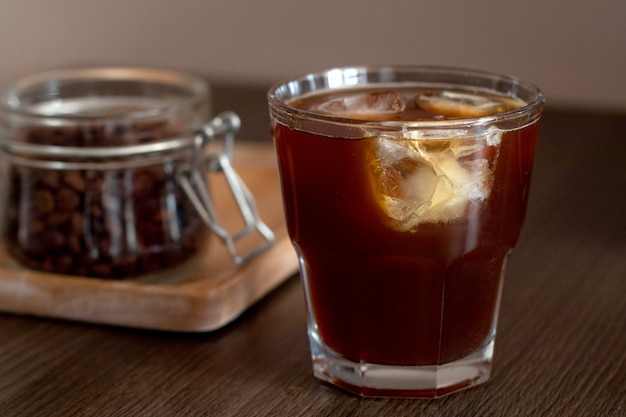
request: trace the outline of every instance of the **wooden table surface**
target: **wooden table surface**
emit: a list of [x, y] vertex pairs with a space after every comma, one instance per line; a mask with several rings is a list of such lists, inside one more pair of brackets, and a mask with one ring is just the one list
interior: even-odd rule
[[[225, 328], [209, 333], [187, 334], [120, 328], [0, 313], [0, 416], [473, 416], [626, 416], [626, 116], [552, 110], [548, 108], [543, 119], [525, 230], [509, 264], [502, 303], [492, 378], [487, 384], [437, 400], [362, 399], [319, 382], [312, 376], [301, 287], [297, 276], [291, 278]], [[244, 123], [241, 139], [270, 140], [263, 89], [220, 87], [215, 89], [216, 110], [233, 109], [239, 113]]]

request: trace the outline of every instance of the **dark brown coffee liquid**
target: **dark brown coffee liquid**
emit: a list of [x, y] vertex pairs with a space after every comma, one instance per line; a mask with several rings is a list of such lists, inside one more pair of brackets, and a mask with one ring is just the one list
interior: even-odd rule
[[[305, 270], [312, 311], [322, 340], [329, 348], [351, 361], [395, 365], [443, 364], [463, 357], [482, 347], [487, 341], [493, 327], [504, 262], [518, 238], [525, 212], [537, 124], [502, 134], [498, 143], [482, 145], [481, 161], [486, 161], [492, 179], [488, 195], [481, 199], [468, 199], [453, 216], [437, 221], [437, 217], [425, 217], [406, 230], [395, 227], [381, 201], [378, 188], [373, 185], [372, 161], [380, 144], [380, 138], [342, 139], [339, 133], [320, 135], [297, 130], [276, 122], [273, 132], [279, 158], [287, 221], [291, 239], [306, 261]], [[413, 116], [419, 111], [412, 100], [404, 105]], [[328, 100], [314, 98], [312, 102], [319, 103]]]

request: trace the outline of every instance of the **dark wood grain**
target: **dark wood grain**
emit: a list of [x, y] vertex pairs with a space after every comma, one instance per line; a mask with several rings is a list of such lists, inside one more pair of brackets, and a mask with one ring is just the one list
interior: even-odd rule
[[[591, 416], [622, 417], [626, 415], [626, 163], [626, 116], [548, 110], [543, 119], [526, 227], [509, 264], [498, 330], [493, 378], [485, 385], [436, 400], [361, 399], [314, 380], [310, 364], [302, 292], [297, 276], [292, 278], [225, 328], [211, 333], [185, 334], [107, 327], [0, 313], [0, 415], [5, 416], [485, 416]], [[269, 140], [264, 90], [222, 86], [215, 89], [216, 110], [234, 109], [239, 112], [245, 126], [241, 136], [252, 140]]]

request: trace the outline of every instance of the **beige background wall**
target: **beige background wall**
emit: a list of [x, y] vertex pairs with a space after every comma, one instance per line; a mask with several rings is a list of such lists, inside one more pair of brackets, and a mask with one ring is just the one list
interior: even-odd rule
[[626, 112], [626, 0], [446, 0], [430, 1], [408, 0], [319, 0], [313, 1], [275, 0], [4, 0], [0, 4], [0, 84], [29, 73], [74, 65], [101, 64], [157, 66], [191, 71], [217, 82], [238, 82], [266, 86], [281, 78], [331, 66], [387, 63], [436, 64], [473, 67], [514, 74], [529, 79], [544, 89], [549, 105]]

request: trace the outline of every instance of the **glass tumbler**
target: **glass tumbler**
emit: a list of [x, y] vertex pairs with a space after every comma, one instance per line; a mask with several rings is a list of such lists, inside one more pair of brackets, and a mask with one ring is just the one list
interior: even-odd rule
[[289, 236], [298, 255], [308, 315], [308, 329], [314, 374], [319, 378], [362, 396], [437, 397], [485, 382], [490, 376], [502, 284], [507, 260], [518, 239], [525, 214], [536, 138], [544, 99], [538, 88], [516, 77], [466, 69], [411, 66], [337, 68], [284, 81], [271, 88], [268, 95], [273, 135], [277, 152]]

